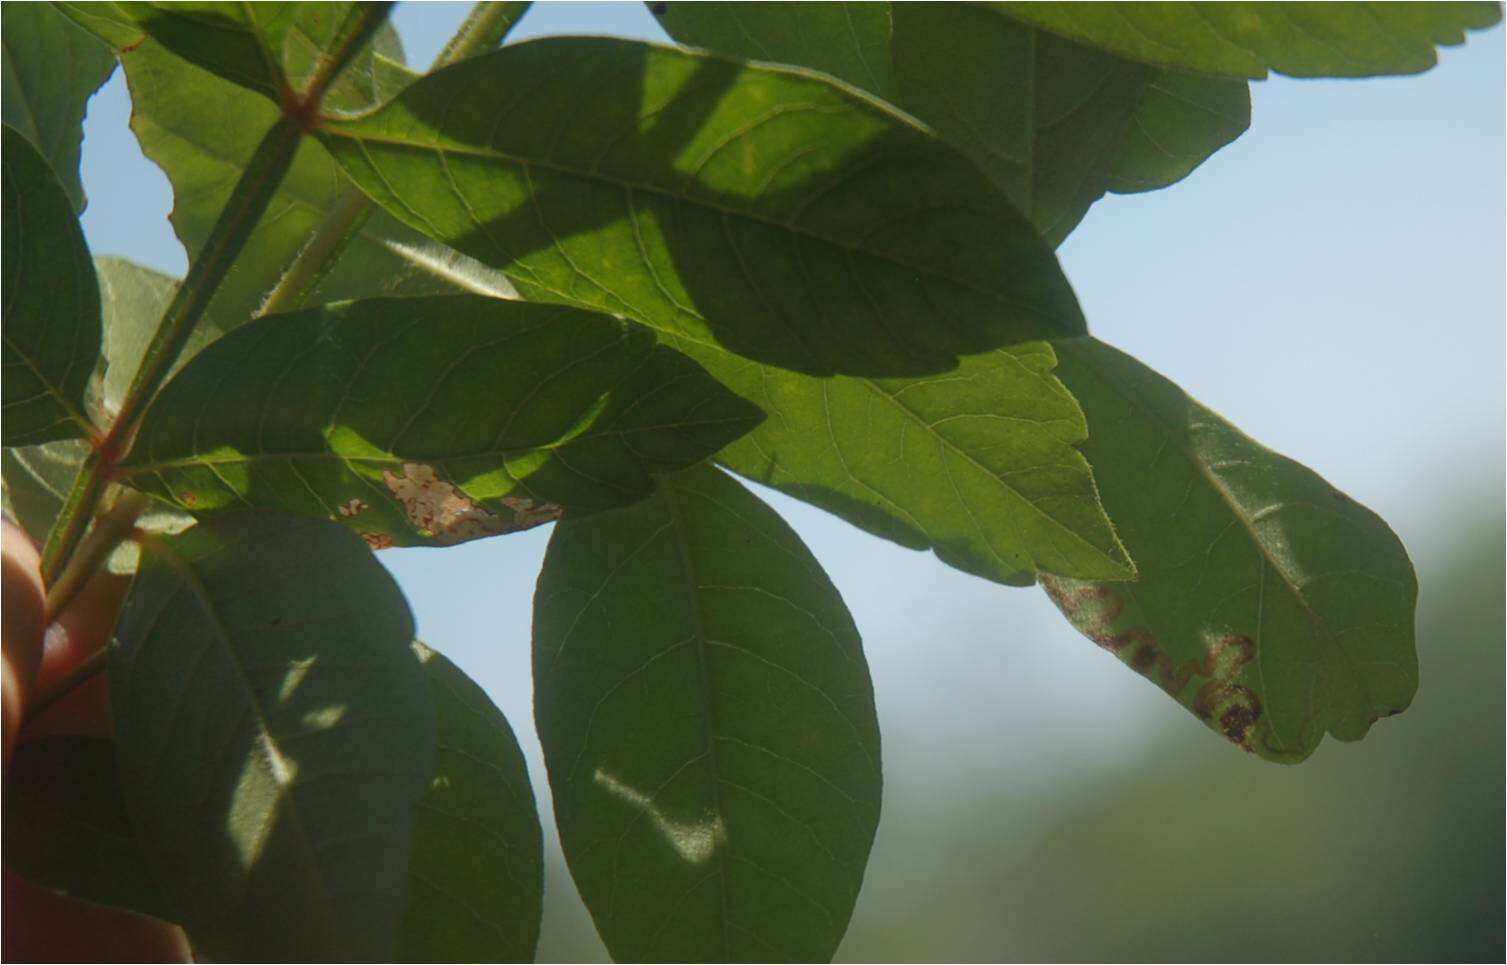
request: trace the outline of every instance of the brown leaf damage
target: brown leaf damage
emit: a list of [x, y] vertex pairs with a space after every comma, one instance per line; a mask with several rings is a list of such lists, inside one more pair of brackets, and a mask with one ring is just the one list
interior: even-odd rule
[[[1151, 632], [1143, 627], [1115, 628], [1125, 609], [1125, 599], [1113, 589], [1105, 585], [1082, 584], [1043, 575], [1041, 583], [1046, 592], [1080, 632], [1165, 690], [1168, 694], [1188, 706], [1201, 720], [1250, 753], [1259, 734], [1263, 710], [1261, 698], [1251, 688], [1237, 682], [1244, 667], [1255, 658], [1255, 644], [1248, 635], [1226, 634], [1214, 639], [1201, 657], [1177, 664]], [[1204, 681], [1188, 699], [1183, 694], [1196, 677]]]
[[401, 476], [384, 469], [383, 480], [394, 497], [400, 504], [408, 521], [416, 531], [442, 545], [451, 545], [475, 539], [526, 529], [559, 519], [563, 514], [563, 507], [519, 497], [503, 497], [497, 501], [508, 514], [502, 515], [478, 503], [438, 475], [432, 466], [418, 463], [403, 463]]

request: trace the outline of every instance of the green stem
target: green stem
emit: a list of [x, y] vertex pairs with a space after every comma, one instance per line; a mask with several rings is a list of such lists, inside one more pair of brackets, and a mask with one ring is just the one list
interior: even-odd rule
[[366, 196], [356, 189], [347, 186], [314, 234], [304, 246], [263, 303], [257, 315], [264, 315], [293, 310], [300, 306], [319, 283], [330, 271], [349, 243], [360, 231], [372, 213], [372, 206]]
[[464, 22], [437, 56], [430, 68], [431, 72], [500, 45], [509, 33], [531, 6], [532, 2], [478, 2]]
[[344, 36], [335, 50], [322, 64], [301, 100], [284, 105], [284, 114], [263, 138], [238, 181], [207, 240], [195, 256], [188, 273], [162, 317], [130, 385], [112, 427], [81, 468], [43, 552], [43, 576], [49, 585], [61, 575], [81, 543], [117, 463], [128, 453], [145, 409], [169, 374], [185, 344], [261, 218], [291, 164], [303, 134], [317, 115], [322, 94], [386, 18], [392, 3], [356, 4], [343, 26]]
[[123, 490], [108, 511], [104, 512], [55, 581], [48, 586], [45, 602], [45, 622], [49, 625], [54, 622], [114, 550], [133, 533], [138, 518], [150, 502], [146, 495], [132, 491]]
[[[373, 205], [363, 192], [348, 185], [314, 234], [297, 255], [260, 308], [258, 316], [290, 311], [300, 307], [332, 268], [363, 227], [373, 211]], [[531, 6], [532, 2], [478, 2], [430, 66], [432, 72], [498, 46]]]

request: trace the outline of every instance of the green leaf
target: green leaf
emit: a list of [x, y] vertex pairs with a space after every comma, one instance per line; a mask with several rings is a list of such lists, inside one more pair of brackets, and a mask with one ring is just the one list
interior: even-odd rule
[[1109, 170], [1108, 190], [1124, 194], [1156, 190], [1183, 179], [1218, 150], [1237, 139], [1250, 125], [1251, 108], [1248, 84], [1225, 79], [1174, 71], [1157, 71], [1142, 89], [1139, 103]]
[[362, 189], [401, 220], [505, 273], [525, 297], [611, 311], [694, 342], [720, 346], [760, 361], [813, 374], [923, 374], [951, 368], [958, 355], [1084, 328], [1077, 303], [1049, 247], [971, 163], [909, 118], [844, 85], [804, 72], [609, 38], [550, 38], [505, 47], [422, 78], [374, 114], [322, 126], [319, 137]]
[[[264, 132], [277, 120], [277, 110], [260, 97], [196, 67], [149, 41], [121, 55], [133, 103], [132, 126], [146, 156], [163, 169], [173, 188], [175, 203], [170, 220], [189, 254], [200, 249]], [[232, 272], [215, 294], [208, 315], [226, 329], [240, 325], [258, 313], [265, 298], [351, 184], [316, 140], [305, 139], [290, 169]], [[311, 304], [381, 294], [438, 294], [462, 290], [509, 296], [513, 290], [502, 275], [440, 247], [380, 211], [366, 222], [331, 272], [311, 294]], [[343, 81], [360, 75], [354, 66], [342, 74]], [[397, 70], [380, 55], [373, 62]], [[391, 84], [374, 76], [373, 84]]]
[[3, 313], [3, 442], [7, 447], [89, 435], [92, 426], [84, 410], [84, 397], [100, 351], [100, 307], [97, 284], [84, 237], [64, 188], [47, 162], [24, 136], [6, 125], [3, 135]]
[[52, 5], [75, 23], [118, 52], [130, 49], [146, 40], [146, 34], [135, 20], [121, 8], [121, 4], [104, 0], [90, 0], [90, 2], [56, 2]]
[[[136, 21], [146, 34], [181, 57], [221, 77], [263, 95], [279, 106], [307, 92], [318, 74], [327, 69], [341, 45], [355, 31], [358, 19], [368, 15], [360, 3], [265, 3], [177, 2], [168, 3], [122, 2], [113, 6]], [[364, 56], [370, 59], [370, 47]]]
[[[177, 280], [113, 255], [94, 258], [103, 310], [104, 328], [103, 374], [97, 368], [90, 393], [89, 408], [114, 416], [146, 347], [178, 284]], [[15, 519], [39, 546], [43, 545], [90, 450], [89, 444], [73, 438], [37, 445], [7, 448], [0, 460], [7, 497]], [[185, 528], [192, 518], [156, 502], [137, 522], [141, 528], [155, 532], [173, 532]], [[179, 360], [179, 366], [220, 333], [212, 319], [198, 326]], [[134, 545], [124, 544], [111, 559], [112, 570], [134, 573]]]
[[1433, 67], [1437, 61], [1435, 47], [1463, 44], [1465, 29], [1482, 29], [1501, 21], [1501, 9], [1496, 2], [1376, 3], [1184, 3], [1144, 2], [1030, 3], [1004, 2], [991, 5], [1033, 25], [1083, 43], [1156, 66], [1236, 77], [1263, 79], [1269, 70], [1295, 77], [1352, 77], [1417, 73]]
[[417, 806], [409, 890], [398, 954], [401, 961], [533, 961], [539, 932], [543, 890], [542, 836], [524, 758], [508, 722], [483, 691], [449, 660], [419, 642], [413, 648], [427, 671], [436, 717], [437, 743], [435, 777]]
[[0, 9], [0, 45], [3, 49], [3, 82], [0, 86], [3, 122], [23, 134], [45, 157], [65, 187], [75, 211], [81, 211], [86, 203], [79, 173], [82, 125], [88, 100], [113, 72], [115, 60], [109, 49], [46, 3], [6, 3]]
[[246, 505], [275, 507], [347, 521], [374, 545], [447, 545], [554, 521], [564, 511], [590, 511], [642, 498], [652, 491], [651, 475], [699, 462], [755, 424], [762, 415], [643, 328], [595, 313], [473, 296], [434, 296], [352, 302], [259, 319], [208, 347], [160, 393], [120, 474], [121, 479], [199, 515]]
[[790, 527], [746, 489], [718, 471], [705, 467], [662, 479], [657, 497], [634, 506], [558, 525], [553, 535], [535, 595], [534, 634], [535, 713], [553, 792], [557, 825], [572, 875], [608, 949], [617, 961], [827, 961], [842, 938], [859, 889], [881, 806], [880, 746], [871, 685], [858, 634], [835, 588]]
[[410, 647], [413, 626], [405, 601], [389, 575], [354, 535], [324, 522], [259, 511], [223, 517], [175, 536], [150, 538], [119, 624], [109, 670], [122, 780], [129, 810], [156, 877], [164, 886], [196, 948], [211, 957], [238, 960], [393, 960], [404, 903], [415, 806], [432, 776], [436, 726], [422, 667]]
[[112, 740], [71, 735], [42, 737], [19, 744], [5, 779], [4, 840], [5, 866], [37, 884], [71, 897], [172, 920], [176, 911], [151, 871], [126, 809]]
[[830, 511], [862, 529], [915, 549], [931, 548], [949, 565], [1001, 583], [1030, 585], [1037, 571], [1116, 581], [1134, 576], [1134, 569], [1099, 502], [1089, 464], [1075, 447], [1088, 436], [1081, 409], [1052, 373], [1056, 358], [1047, 343], [1033, 342], [963, 359], [956, 370], [941, 376], [907, 379], [814, 378], [759, 365], [718, 350], [681, 346], [717, 379], [770, 414], [762, 424], [717, 454], [720, 462], [738, 473]]
[[1269, 760], [1295, 763], [1309, 755], [1327, 731], [1343, 741], [1362, 738], [1374, 720], [1406, 709], [1418, 685], [1414, 639], [1416, 579], [1404, 548], [1384, 522], [1307, 468], [1260, 446], [1136, 360], [1090, 338], [1057, 342], [1060, 376], [1082, 404], [1091, 428], [1085, 452], [1094, 465], [1104, 503], [1140, 570], [1136, 583], [1113, 585], [1044, 578], [1050, 596], [1082, 632], [1162, 687], [1223, 736]]
[[13, 518], [28, 534], [37, 546], [45, 545], [50, 530], [61, 511], [73, 482], [90, 450], [90, 445], [83, 440], [67, 439], [39, 445], [5, 448], [0, 455], [0, 472], [3, 476], [7, 507]]
[[967, 154], [1052, 241], [1059, 243], [1106, 190], [1147, 190], [1173, 183], [1247, 129], [1250, 99], [1245, 82], [1155, 70], [1033, 29], [982, 4], [844, 3], [669, 3], [660, 12], [661, 23], [676, 39], [728, 53], [796, 64], [821, 70], [868, 90], [915, 115]]

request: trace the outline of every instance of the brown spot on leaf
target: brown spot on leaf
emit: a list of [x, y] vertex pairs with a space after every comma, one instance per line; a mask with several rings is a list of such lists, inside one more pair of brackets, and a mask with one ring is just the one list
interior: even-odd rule
[[410, 524], [421, 533], [447, 545], [504, 532], [507, 524], [496, 514], [478, 505], [448, 482], [438, 478], [432, 466], [405, 462], [401, 477], [384, 469], [383, 480], [402, 505]]
[[179, 494], [179, 499], [182, 504], [187, 507], [193, 506], [197, 502], [197, 497], [195, 493], [191, 491], [184, 491]]
[[337, 508], [338, 513], [342, 517], [348, 518], [356, 516], [370, 508], [369, 505], [359, 498], [352, 498]]
[[372, 550], [381, 550], [389, 548], [394, 545], [392, 537], [384, 533], [369, 532], [360, 534], [362, 538]]

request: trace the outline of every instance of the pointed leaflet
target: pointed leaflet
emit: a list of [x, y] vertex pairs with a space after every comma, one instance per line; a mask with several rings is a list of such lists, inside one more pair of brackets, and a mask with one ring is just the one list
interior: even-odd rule
[[[225, 79], [265, 96], [279, 106], [308, 92], [317, 77], [328, 69], [343, 45], [360, 31], [360, 20], [371, 15], [369, 3], [271, 3], [179, 2], [168, 3], [122, 2], [112, 4], [115, 11], [133, 19], [146, 34], [181, 57]], [[357, 74], [370, 69], [370, 47], [351, 66]], [[352, 107], [337, 96], [333, 106]]]
[[[277, 120], [278, 110], [259, 96], [192, 65], [149, 40], [120, 54], [133, 103], [132, 126], [145, 154], [164, 171], [172, 185], [175, 199], [171, 220], [178, 237], [191, 254], [202, 245], [263, 134]], [[305, 138], [286, 177], [252, 235], [234, 273], [224, 281], [212, 300], [209, 315], [223, 326], [234, 327], [250, 319], [313, 233], [338, 205], [350, 181], [317, 142]], [[333, 269], [310, 294], [310, 304], [381, 294], [433, 294], [467, 290], [506, 296], [513, 292], [504, 277], [441, 247], [379, 211], [360, 228]], [[359, 63], [341, 75], [347, 81], [360, 77]], [[385, 57], [376, 56], [374, 65], [391, 64]]]
[[3, 385], [3, 442], [8, 447], [89, 435], [90, 421], [84, 411], [84, 395], [99, 354], [101, 325], [98, 287], [83, 234], [62, 184], [43, 158], [25, 137], [7, 125], [3, 133], [3, 228]]
[[1088, 435], [1082, 412], [1052, 372], [1056, 357], [1047, 343], [1033, 342], [963, 359], [955, 372], [911, 379], [812, 378], [752, 363], [724, 352], [681, 343], [682, 348], [725, 385], [770, 413], [757, 428], [718, 453], [718, 460], [736, 472], [828, 510], [859, 527], [912, 548], [932, 548], [948, 565], [1003, 583], [1030, 585], [1037, 571], [1111, 580], [1133, 577], [1134, 569], [1099, 503], [1089, 464], [1075, 447]]
[[505, 718], [476, 684], [442, 655], [417, 642], [413, 646], [427, 672], [436, 715], [437, 745], [434, 780], [417, 805], [408, 899], [398, 953], [402, 961], [533, 961], [539, 931], [543, 888], [542, 837], [524, 757]]
[[837, 592], [798, 537], [773, 511], [723, 473], [704, 467], [661, 479], [657, 497], [628, 508], [558, 525], [552, 538], [534, 600], [535, 713], [550, 778], [558, 827], [571, 872], [609, 951], [619, 961], [829, 960], [847, 927], [877, 823], [881, 788], [879, 738], [869, 677], [857, 633]]
[[326, 522], [262, 511], [223, 517], [175, 536], [150, 538], [120, 622], [110, 668], [112, 706], [127, 805], [155, 875], [169, 893], [196, 948], [214, 957], [240, 960], [327, 959], [392, 960], [404, 901], [414, 807], [432, 775], [436, 727], [422, 667], [411, 649], [412, 618], [394, 581], [353, 534]]
[[1464, 43], [1464, 30], [1489, 27], [1501, 20], [1500, 5], [1494, 2], [1382, 3], [1232, 3], [1094, 2], [1059, 4], [1006, 2], [991, 5], [1032, 24], [1071, 39], [1157, 66], [1235, 77], [1264, 78], [1269, 70], [1297, 77], [1353, 77], [1424, 72], [1437, 62], [1435, 47]]
[[643, 498], [652, 490], [650, 475], [699, 462], [758, 422], [761, 414], [639, 326], [577, 309], [460, 295], [350, 302], [258, 319], [208, 347], [162, 390], [120, 472], [120, 479], [201, 515], [245, 505], [270, 506], [347, 521], [374, 545], [446, 545], [550, 522], [564, 511], [590, 511]]
[[911, 112], [968, 155], [1053, 242], [1060, 242], [1107, 189], [1140, 191], [1173, 183], [1245, 130], [1249, 121], [1249, 96], [1245, 82], [1161, 71], [1057, 38], [979, 4], [847, 3], [673, 3], [661, 6], [660, 21], [676, 39], [723, 52], [817, 68], [863, 88]]
[[27, 137], [52, 166], [66, 190], [75, 211], [84, 209], [84, 195], [79, 176], [80, 148], [87, 101], [112, 73], [115, 60], [109, 49], [46, 3], [6, 3], [0, 9], [0, 42], [3, 46], [4, 83], [0, 87], [0, 99], [3, 103], [3, 121]]
[[178, 914], [150, 867], [126, 809], [112, 741], [95, 737], [55, 734], [20, 743], [5, 778], [4, 843], [5, 867], [34, 883], [74, 898], [174, 920]]
[[1402, 544], [1381, 519], [1308, 469], [1255, 443], [1139, 362], [1091, 338], [1057, 342], [1060, 375], [1085, 408], [1091, 432], [1084, 450], [1094, 465], [1103, 501], [1140, 570], [1136, 583], [1111, 585], [1044, 579], [1049, 594], [1082, 632], [1155, 682], [1231, 741], [1272, 761], [1303, 760], [1328, 732], [1345, 741], [1361, 738], [1375, 719], [1405, 710], [1418, 686], [1413, 624], [1417, 582]]
[[914, 374], [949, 369], [959, 354], [1083, 328], [1077, 304], [1049, 248], [972, 164], [908, 118], [845, 86], [805, 72], [732, 62], [708, 55], [607, 38], [553, 38], [505, 47], [421, 78], [386, 106], [361, 118], [324, 124], [319, 136], [364, 192], [404, 221], [472, 257], [504, 270], [525, 297], [604, 309], [687, 339], [807, 373]]

